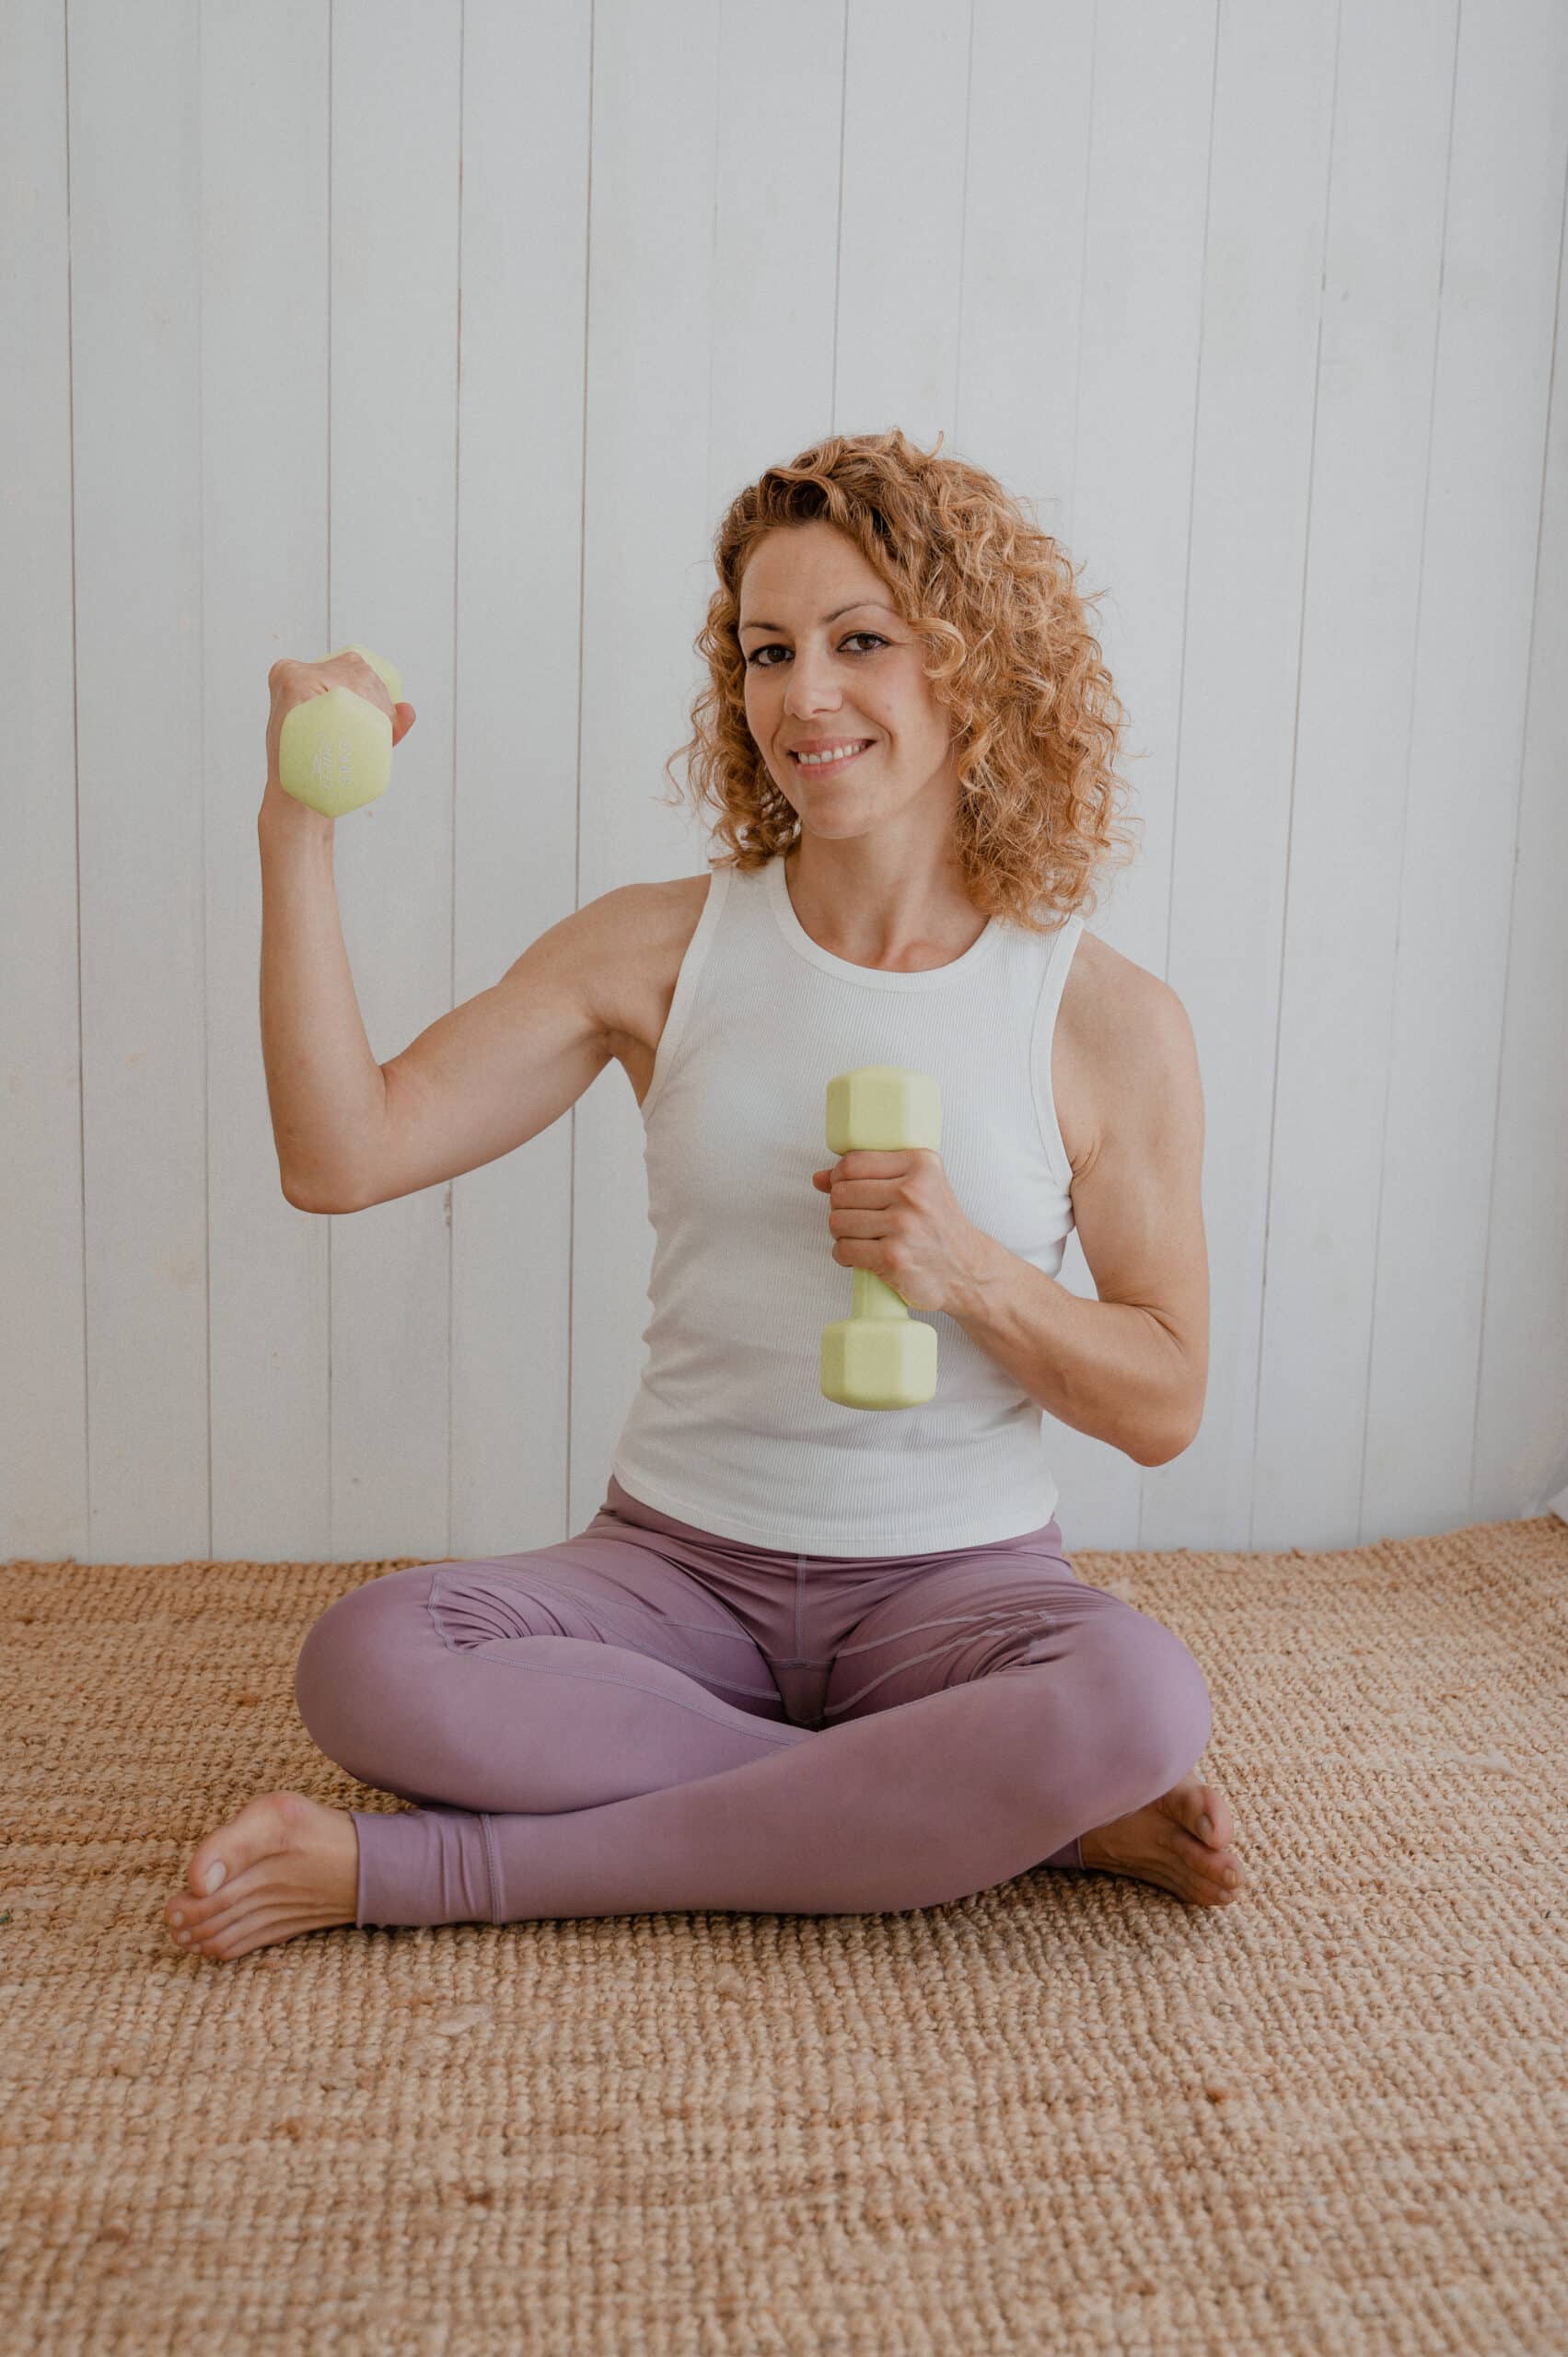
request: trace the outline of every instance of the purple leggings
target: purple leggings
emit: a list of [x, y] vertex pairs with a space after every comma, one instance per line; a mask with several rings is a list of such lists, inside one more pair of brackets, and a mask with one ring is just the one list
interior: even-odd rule
[[1126, 1602], [1079, 1581], [1062, 1551], [1059, 1524], [979, 1546], [884, 1558], [809, 1557], [724, 1538], [643, 1505], [611, 1479], [607, 1501], [585, 1531], [560, 1543], [498, 1558], [415, 1565], [372, 1579], [337, 1598], [308, 1631], [296, 1665], [296, 1702], [313, 1741], [354, 1777], [417, 1804], [411, 1812], [353, 1811], [360, 1844], [355, 1924], [409, 1926], [681, 1910], [856, 1913], [939, 1906], [1040, 1866], [1081, 1865], [1077, 1837], [1156, 1798], [1193, 1768], [1210, 1737], [1212, 1708], [1202, 1670], [1178, 1636]]

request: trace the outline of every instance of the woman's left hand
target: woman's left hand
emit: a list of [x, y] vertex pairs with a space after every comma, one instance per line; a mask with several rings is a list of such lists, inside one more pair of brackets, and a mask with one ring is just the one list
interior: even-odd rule
[[833, 1258], [845, 1267], [865, 1267], [893, 1288], [911, 1310], [950, 1311], [969, 1295], [987, 1240], [958, 1204], [936, 1151], [916, 1149], [901, 1152], [856, 1150], [813, 1174], [813, 1185], [830, 1195], [830, 1231], [834, 1235]]

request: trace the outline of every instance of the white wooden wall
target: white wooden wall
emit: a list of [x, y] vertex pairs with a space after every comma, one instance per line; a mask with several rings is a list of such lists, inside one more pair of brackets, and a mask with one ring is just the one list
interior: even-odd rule
[[[279, 1192], [258, 1029], [260, 806], [269, 664], [361, 638], [398, 661], [419, 717], [385, 797], [337, 828], [339, 899], [367, 1030], [385, 1061], [570, 909], [627, 880], [703, 872], [705, 837], [664, 802], [663, 761], [685, 737], [715, 518], [741, 483], [828, 430], [903, 429], [997, 472], [1085, 563], [1123, 702], [1144, 848], [1094, 926], [1180, 992], [1204, 1073], [1213, 1333], [1205, 1426], [1183, 1457], [1153, 1471], [1051, 1423], [1067, 1547], [1326, 1548], [1538, 1511], [1568, 1482], [1568, 311], [1562, 302], [1568, 22], [1560, 0], [6, 0], [0, 99], [3, 839], [0, 842], [0, 1555], [87, 1561], [467, 1557], [549, 1544], [592, 1516], [638, 1373], [651, 1253], [638, 1109], [616, 1065], [552, 1132], [456, 1184], [335, 1221], [293, 1210]], [[1063, 1280], [1094, 1292], [1074, 1238]]]

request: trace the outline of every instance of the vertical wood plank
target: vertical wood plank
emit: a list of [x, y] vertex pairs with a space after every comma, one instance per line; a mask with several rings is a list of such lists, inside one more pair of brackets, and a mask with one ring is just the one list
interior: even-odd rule
[[[455, 911], [453, 784], [454, 546], [456, 514], [459, 17], [410, 6], [389, 12], [365, 0], [335, 0], [331, 18], [331, 348], [326, 647], [358, 639], [397, 662], [420, 718], [387, 795], [337, 824], [336, 872], [345, 939], [374, 1053], [389, 1062], [451, 1001]], [[451, 1255], [447, 1190], [435, 1187], [331, 1224], [331, 1557], [343, 1562], [449, 1553]], [[405, 38], [389, 37], [401, 16]]]
[[0, 392], [0, 671], [6, 717], [0, 797], [0, 1189], [6, 1207], [0, 1239], [0, 1557], [90, 1560], [81, 1089], [74, 632], [71, 286], [65, 37], [62, 9], [36, 0], [11, 12], [6, 26], [8, 70], [0, 79], [0, 310], [9, 328]]
[[[468, 0], [463, 17], [456, 656], [452, 801], [456, 905], [450, 999], [458, 1003], [494, 984], [527, 946], [609, 882], [586, 873], [580, 812], [583, 651], [583, 516], [592, 11], [564, 0], [519, 11], [503, 0]], [[551, 1544], [574, 1530], [569, 1493], [574, 1184], [594, 1199], [597, 1178], [578, 1143], [579, 1108], [517, 1152], [452, 1184], [451, 1552], [467, 1559]], [[641, 782], [630, 765], [608, 780], [619, 814], [636, 803]], [[613, 1063], [588, 1093], [631, 1092]]]
[[[1112, 0], [1098, 9], [1094, 56], [1075, 466], [1067, 538], [1086, 593], [1099, 593], [1098, 637], [1130, 717], [1119, 765], [1133, 790], [1129, 812], [1140, 829], [1138, 860], [1103, 886], [1093, 931], [1156, 975], [1167, 971], [1177, 813], [1176, 782], [1212, 125], [1218, 11], [1202, 0], [1157, 12]], [[1144, 1512], [1148, 1474], [1118, 1451], [1063, 1425], [1052, 1430], [1055, 1466], [1079, 1545], [1121, 1549], [1154, 1543]], [[1089, 1299], [1096, 1290], [1075, 1234], [1063, 1264], [1063, 1279]]]
[[1277, 1061], [1265, 1060], [1253, 1091], [1272, 1079], [1267, 1167], [1252, 1167], [1247, 1227], [1267, 1219], [1260, 1333], [1237, 1335], [1237, 1387], [1257, 1349], [1252, 1510], [1231, 1543], [1260, 1548], [1352, 1544], [1358, 1529], [1376, 1282], [1377, 1213], [1416, 642], [1423, 581], [1423, 516], [1458, 10], [1395, 0], [1374, 10], [1342, 10], [1312, 459], [1301, 655], [1287, 831], [1260, 882], [1283, 898]]
[[[586, 444], [582, 536], [581, 898], [586, 900], [623, 883], [703, 871], [703, 850], [679, 850], [680, 815], [659, 807], [668, 791], [660, 765], [689, 733], [687, 708], [695, 670], [691, 640], [706, 597], [708, 444], [715, 104], [722, 47], [719, 0], [682, 0], [653, 12], [623, 0], [595, 0]], [[605, 1499], [613, 1448], [635, 1389], [645, 1348], [652, 1250], [640, 1110], [621, 1070], [611, 1066], [576, 1108], [572, 1261], [570, 1528], [580, 1529]]]
[[1510, 913], [1568, 118], [1568, 16], [1551, 0], [1511, 0], [1502, 41], [1493, 15], [1461, 9], [1399, 919], [1360, 1539], [1439, 1532], [1469, 1519]]
[[[210, 1328], [213, 1551], [220, 1560], [306, 1561], [330, 1554], [331, 1520], [331, 1221], [300, 1213], [282, 1194], [259, 1024], [261, 875], [255, 823], [265, 786], [270, 666], [281, 657], [307, 659], [328, 653], [328, 417], [330, 359], [329, 12], [315, 0], [288, 0], [264, 22], [239, 0], [203, 7], [200, 46], [203, 190], [201, 438], [190, 459], [200, 466], [203, 522], [202, 763], [185, 785], [189, 807], [204, 819], [209, 922], [207, 981]], [[399, 755], [394, 792], [404, 789], [406, 756]]]
[[200, 111], [196, 7], [188, 0], [152, 0], [134, 15], [87, 0], [68, 14], [75, 632], [89, 1559], [132, 1562], [206, 1558], [210, 1550], [206, 929], [201, 723]]
[[[1079, 418], [1095, 37], [1094, 10], [1009, 0], [973, 11], [965, 184], [962, 306], [954, 438], [958, 450], [1024, 498], [1040, 528], [1054, 535], [1074, 563], [1081, 558], [1070, 529]], [[1115, 1499], [1125, 1495], [1113, 1451], [1048, 1415], [1041, 1415], [1041, 1446], [1061, 1491], [1057, 1515], [1070, 1555], [1098, 1522], [1105, 1483]], [[1068, 1237], [1059, 1282], [1083, 1298], [1095, 1299], [1096, 1288], [1075, 1233]], [[1090, 932], [1104, 928], [1104, 907], [1087, 921]]]
[[1474, 1465], [1467, 1518], [1488, 1521], [1553, 1509], [1568, 1520], [1568, 248], [1560, 226], [1554, 353], [1529, 665], [1517, 836], [1507, 931], [1502, 1065], [1493, 1130]]
[[1207, 228], [1174, 800], [1167, 978], [1186, 1005], [1198, 1044], [1204, 1098], [1203, 1200], [1211, 1287], [1210, 1372], [1202, 1429], [1187, 1452], [1146, 1475], [1140, 1545], [1233, 1548], [1244, 1544], [1252, 1505], [1259, 1325], [1264, 1281], [1272, 1120], [1293, 774], [1293, 753], [1335, 64], [1336, 0], [1293, 0], [1266, 13], [1227, 6], [1220, 17]]

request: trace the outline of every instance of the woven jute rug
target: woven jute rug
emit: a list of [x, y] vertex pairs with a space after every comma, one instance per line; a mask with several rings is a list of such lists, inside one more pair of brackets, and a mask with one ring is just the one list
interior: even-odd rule
[[1542, 2351], [1568, 2348], [1564, 1772], [1568, 1524], [1551, 1515], [1330, 1553], [1075, 1553], [1074, 1569], [1177, 1630], [1209, 1678], [1215, 1731], [1202, 1771], [1230, 1794], [1249, 1890], [1233, 1907], [1201, 1910], [1132, 1880], [1041, 1868], [947, 1907], [865, 1917], [696, 1913], [308, 1933], [225, 1964], [177, 1951], [161, 1916], [199, 1839], [256, 1794], [292, 1787], [337, 1806], [398, 1806], [322, 1759], [295, 1713], [292, 1666], [307, 1628], [340, 1592], [400, 1563], [3, 1567], [6, 1887], [0, 1901], [0, 2342], [6, 2352], [599, 2352], [1333, 2351]]

